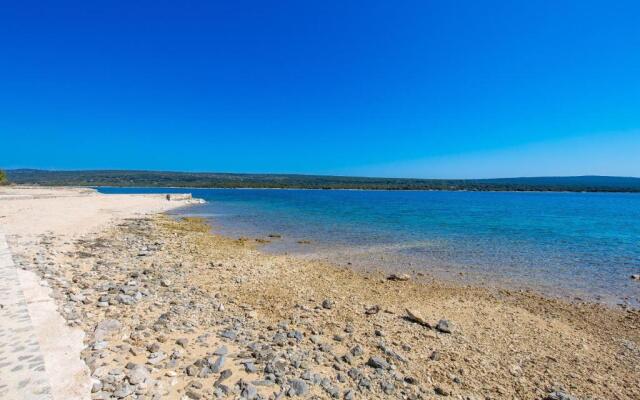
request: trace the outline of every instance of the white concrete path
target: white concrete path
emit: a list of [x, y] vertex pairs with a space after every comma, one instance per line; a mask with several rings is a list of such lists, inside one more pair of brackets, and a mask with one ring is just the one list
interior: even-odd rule
[[46, 372], [44, 359], [39, 344], [15, 265], [4, 234], [0, 232], [0, 399], [52, 399], [51, 390]]

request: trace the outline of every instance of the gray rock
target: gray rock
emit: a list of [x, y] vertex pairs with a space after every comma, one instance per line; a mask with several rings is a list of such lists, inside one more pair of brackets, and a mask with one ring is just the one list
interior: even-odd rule
[[102, 389], [103, 385], [101, 381], [96, 379], [92, 379], [92, 385], [91, 392], [93, 393], [100, 392]]
[[232, 375], [232, 371], [228, 369], [222, 371], [219, 377], [214, 383], [214, 387], [218, 387], [223, 381], [231, 377]]
[[113, 395], [117, 398], [124, 398], [130, 395], [134, 392], [135, 387], [127, 383], [123, 383], [119, 385], [118, 385], [116, 389], [113, 393]]
[[368, 315], [374, 315], [379, 313], [380, 311], [380, 306], [378, 305], [372, 305], [372, 306], [365, 308], [365, 314]]
[[119, 320], [113, 319], [102, 320], [102, 321], [98, 323], [94, 331], [94, 336], [97, 341], [103, 340], [108, 337], [119, 332], [122, 328], [122, 325]]
[[191, 365], [186, 368], [186, 372], [188, 376], [196, 376], [199, 374], [200, 370], [201, 369], [197, 366], [195, 365]]
[[226, 355], [228, 354], [228, 350], [227, 346], [224, 345], [219, 347], [214, 351], [214, 353], [212, 354], [220, 356], [222, 355]]
[[127, 305], [131, 305], [135, 303], [135, 300], [132, 296], [123, 294], [119, 294], [117, 297], [117, 300], [122, 304]]
[[297, 330], [291, 332], [289, 332], [288, 336], [289, 338], [293, 338], [297, 341], [300, 342], [303, 338], [303, 333]]
[[194, 400], [199, 400], [202, 398], [202, 394], [191, 389], [188, 389], [185, 394], [187, 398]]
[[405, 377], [404, 378], [404, 382], [408, 383], [409, 384], [414, 385], [418, 383], [417, 379], [411, 376], [407, 376]]
[[325, 388], [325, 390], [331, 397], [335, 398], [339, 398], [340, 396], [340, 391], [338, 387], [334, 386], [329, 386]]
[[354, 357], [358, 357], [362, 355], [364, 352], [363, 348], [358, 344], [351, 348], [350, 352]]
[[148, 358], [147, 363], [151, 364], [152, 365], [156, 365], [158, 364], [166, 358], [166, 355], [162, 352], [154, 352], [156, 353], [151, 353]]
[[211, 371], [214, 373], [219, 373], [222, 368], [225, 362], [226, 358], [223, 354], [217, 357], [217, 358], [211, 366]]
[[304, 380], [300, 379], [292, 379], [288, 381], [290, 386], [293, 391], [293, 395], [299, 396], [303, 396], [307, 394], [308, 390], [308, 386], [306, 382]]
[[549, 393], [545, 398], [545, 400], [577, 400], [577, 398], [566, 393], [561, 391], [554, 391], [556, 392]]
[[382, 382], [381, 385], [381, 387], [384, 393], [388, 395], [392, 395], [395, 390], [395, 387], [393, 383], [391, 382]]
[[143, 366], [139, 365], [128, 371], [127, 375], [129, 382], [133, 385], [137, 385], [146, 382], [151, 379], [150, 372]]
[[76, 302], [82, 302], [85, 300], [85, 296], [81, 294], [71, 294], [69, 297], [71, 301]]
[[256, 399], [258, 395], [257, 388], [253, 385], [251, 383], [245, 382], [241, 382], [240, 384], [241, 390], [241, 394], [242, 398], [248, 400], [252, 400]]
[[410, 280], [411, 277], [407, 274], [397, 274], [393, 273], [388, 276], [387, 277], [388, 280], [395, 281], [406, 281]]
[[367, 365], [373, 368], [380, 369], [388, 369], [390, 368], [390, 364], [386, 361], [383, 359], [379, 357], [370, 357], [368, 361], [367, 360]]
[[106, 341], [97, 341], [93, 344], [92, 349], [95, 350], [102, 350], [108, 347], [108, 342]]
[[210, 366], [204, 366], [206, 367], [202, 368], [197, 376], [200, 378], [208, 378], [212, 373]]
[[244, 364], [245, 370], [245, 372], [250, 373], [254, 373], [258, 370], [253, 362], [248, 362]]
[[324, 299], [322, 303], [322, 307], [325, 309], [332, 309], [334, 306], [334, 301], [330, 299]]
[[152, 353], [158, 352], [160, 349], [160, 344], [158, 343], [154, 343], [146, 346], [147, 350], [148, 351]]
[[451, 323], [447, 320], [443, 319], [441, 319], [436, 326], [436, 329], [441, 332], [446, 333], [452, 333], [453, 327]]
[[227, 330], [222, 331], [220, 334], [221, 337], [226, 338], [231, 340], [235, 340], [237, 336], [237, 332], [232, 330], [227, 329]]
[[279, 332], [274, 335], [272, 341], [277, 345], [282, 345], [286, 344], [287, 340], [287, 336], [285, 333]]

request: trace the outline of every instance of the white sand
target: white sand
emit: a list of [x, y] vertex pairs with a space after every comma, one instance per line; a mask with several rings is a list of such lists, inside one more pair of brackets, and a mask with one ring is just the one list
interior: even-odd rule
[[[98, 231], [124, 218], [161, 212], [189, 204], [189, 201], [168, 201], [162, 195], [102, 195], [90, 189], [72, 188], [10, 187], [0, 187], [0, 235], [6, 235], [12, 253], [22, 253], [29, 247], [37, 246], [37, 240], [44, 234], [54, 236], [64, 242], [85, 234]], [[27, 333], [34, 334], [38, 342], [53, 399], [90, 399], [90, 386], [89, 371], [79, 356], [83, 346], [83, 332], [75, 328], [70, 328], [56, 310], [56, 305], [46, 284], [30, 271], [18, 270], [16, 274], [18, 282], [13, 283], [19, 286], [26, 302], [32, 331]], [[0, 384], [10, 386], [14, 392], [26, 394], [23, 398], [28, 398], [29, 385], [18, 388], [18, 378], [12, 379], [11, 372], [3, 373]], [[20, 338], [3, 338], [10, 343]], [[16, 332], [13, 336], [24, 334]], [[10, 365], [8, 371], [16, 366]]]
[[52, 188], [0, 187], [0, 228], [9, 236], [17, 235], [24, 240], [44, 233], [51, 232], [56, 235], [77, 236], [97, 231], [116, 220], [133, 216], [161, 212], [187, 204], [183, 201], [168, 201], [161, 195], [102, 195], [90, 189], [64, 188]]

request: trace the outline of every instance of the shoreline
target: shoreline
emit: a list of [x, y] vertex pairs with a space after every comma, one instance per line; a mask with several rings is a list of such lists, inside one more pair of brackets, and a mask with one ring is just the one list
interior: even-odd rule
[[[371, 260], [363, 261], [344, 255], [353, 250], [364, 252], [369, 246], [342, 248], [337, 254], [312, 252], [308, 253], [285, 250], [280, 248], [263, 250], [273, 244], [272, 239], [259, 237], [250, 239], [255, 240], [260, 250], [267, 255], [283, 255], [293, 257], [303, 261], [313, 261], [333, 265], [339, 268], [349, 268], [362, 274], [375, 273], [383, 276], [402, 273], [407, 274], [415, 281], [426, 283], [436, 281], [444, 285], [459, 288], [469, 288], [485, 290], [493, 292], [501, 291], [522, 292], [548, 299], [562, 301], [568, 304], [581, 304], [602, 306], [614, 310], [640, 310], [640, 305], [636, 306], [637, 303], [630, 303], [628, 298], [597, 295], [597, 298], [582, 291], [574, 289], [554, 287], [539, 281], [524, 281], [501, 279], [494, 276], [488, 277], [482, 272], [476, 273], [474, 277], [468, 278], [472, 274], [467, 270], [463, 272], [457, 269], [464, 266], [451, 266], [452, 270], [442, 267], [430, 266], [418, 267], [412, 263], [408, 266], [394, 267], [394, 262], [375, 263]], [[221, 235], [233, 239], [231, 235], [215, 232], [212, 225], [212, 233]], [[563, 289], [570, 293], [562, 293]], [[288, 246], [295, 246], [290, 242]], [[180, 213], [174, 215], [180, 217]], [[211, 226], [212, 222], [206, 222]], [[380, 253], [385, 254], [383, 249]], [[351, 261], [342, 262], [347, 259]]]
[[216, 187], [160, 186], [58, 186], [62, 187], [103, 188], [124, 189], [134, 189], [138, 188], [143, 189], [194, 189], [199, 190], [214, 189], [221, 190], [225, 189], [232, 190], [305, 190], [322, 191], [326, 190], [337, 191], [359, 191], [394, 192], [465, 192], [492, 193], [551, 193], [565, 194], [569, 193], [586, 194], [597, 194], [602, 193], [607, 194], [630, 194], [639, 195], [640, 191], [563, 191], [551, 190], [547, 191], [537, 190], [524, 190], [520, 191], [510, 190], [479, 190], [423, 189], [369, 189], [347, 188], [295, 188], [273, 187]]
[[41, 234], [30, 244], [20, 245], [19, 265], [36, 272], [52, 286], [58, 307], [69, 323], [84, 331], [86, 348], [81, 355], [91, 371], [95, 398], [108, 398], [116, 393], [143, 398], [273, 398], [279, 395], [326, 398], [439, 398], [448, 396], [475, 399], [496, 398], [547, 399], [584, 397], [630, 399], [639, 397], [638, 366], [640, 362], [640, 313], [606, 308], [598, 305], [568, 303], [531, 293], [456, 286], [438, 281], [388, 280], [386, 274], [361, 272], [323, 262], [301, 260], [295, 256], [264, 254], [254, 239], [238, 240], [215, 234], [200, 220], [191, 218], [175, 220], [154, 212], [136, 215], [132, 209], [97, 228], [71, 236]]

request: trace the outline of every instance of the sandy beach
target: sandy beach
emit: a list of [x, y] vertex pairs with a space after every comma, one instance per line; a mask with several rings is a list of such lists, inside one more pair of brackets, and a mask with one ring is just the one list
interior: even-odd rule
[[[89, 189], [0, 187], [0, 231], [8, 245], [2, 282], [25, 301], [3, 307], [0, 341], [4, 361], [0, 367], [0, 398], [108, 399], [143, 399], [278, 398], [285, 397], [357, 399], [395, 398], [404, 399], [640, 399], [640, 312], [587, 303], [570, 303], [529, 292], [486, 289], [448, 284], [423, 276], [390, 276], [376, 272], [367, 273], [320, 262], [260, 252], [260, 238], [227, 238], [197, 219], [176, 220], [161, 213], [188, 204], [190, 200], [170, 201], [159, 195], [101, 195]], [[8, 339], [21, 338], [8, 311], [15, 309], [28, 317], [19, 319], [32, 334], [30, 359], [6, 356], [17, 349]], [[22, 374], [29, 372], [31, 380], [23, 384]]]

